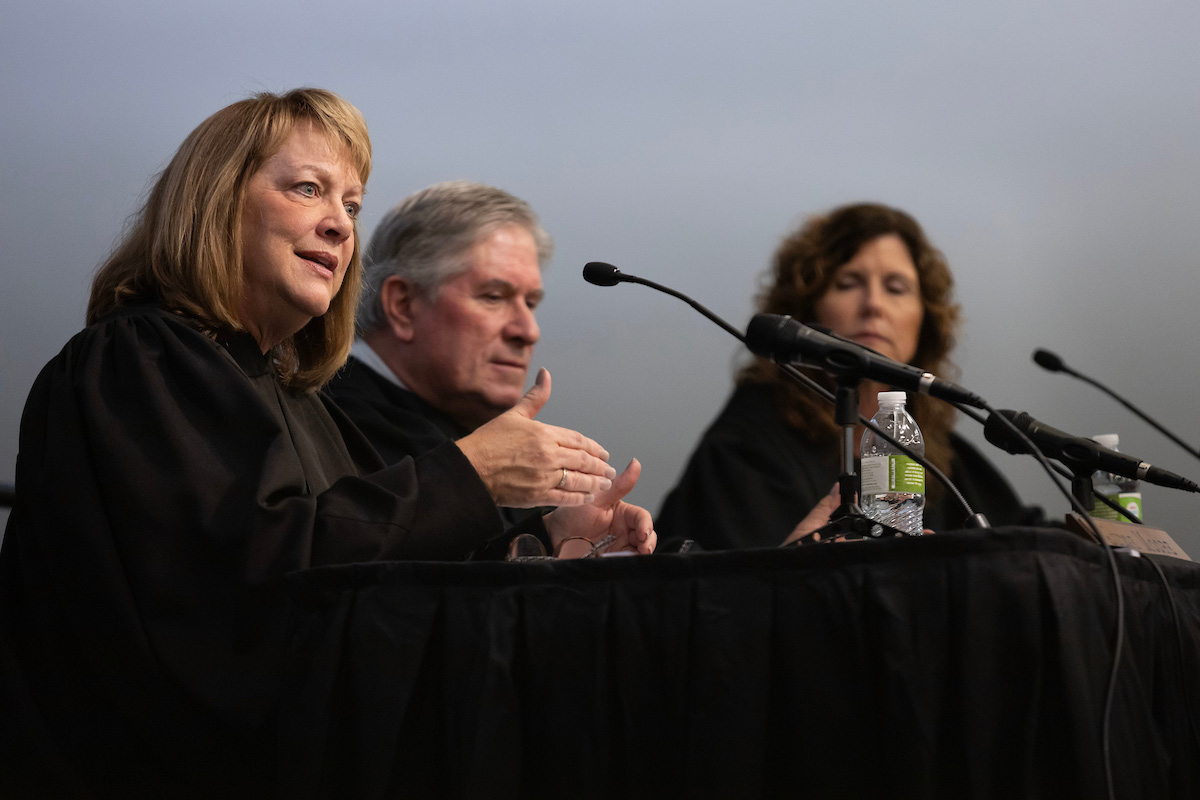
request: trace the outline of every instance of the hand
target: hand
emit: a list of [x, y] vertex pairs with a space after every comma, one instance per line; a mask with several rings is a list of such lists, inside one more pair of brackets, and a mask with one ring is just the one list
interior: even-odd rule
[[839, 485], [835, 484], [829, 493], [816, 504], [789, 535], [781, 546], [787, 545], [816, 531], [828, 523], [831, 515], [838, 507], [841, 502]]
[[611, 490], [616, 471], [606, 463], [609, 455], [599, 444], [575, 431], [544, 424], [533, 419], [549, 399], [551, 391], [550, 374], [544, 368], [539, 370], [535, 384], [513, 408], [490, 421], [456, 443], [477, 471], [497, 505], [511, 507], [562, 506], [581, 506], [593, 501], [597, 494]]
[[654, 551], [657, 541], [650, 513], [643, 508], [626, 503], [622, 499], [636, 484], [641, 472], [640, 462], [634, 458], [625, 470], [613, 481], [610, 490], [599, 493], [589, 505], [557, 509], [546, 516], [544, 522], [554, 547], [555, 554], [565, 557], [562, 553], [564, 542], [580, 537], [594, 543], [610, 533], [616, 538], [606, 552], [627, 551], [648, 554]]

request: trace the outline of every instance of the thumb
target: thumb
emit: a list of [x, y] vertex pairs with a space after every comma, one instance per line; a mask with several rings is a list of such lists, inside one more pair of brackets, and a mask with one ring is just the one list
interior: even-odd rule
[[535, 379], [535, 383], [512, 409], [528, 419], [533, 419], [545, 405], [551, 395], [551, 375], [545, 368], [540, 368]]

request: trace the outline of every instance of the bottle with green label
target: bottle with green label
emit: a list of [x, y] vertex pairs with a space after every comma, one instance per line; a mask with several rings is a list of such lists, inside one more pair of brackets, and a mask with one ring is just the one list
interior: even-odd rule
[[[1143, 505], [1139, 481], [1103, 471], [1095, 471], [1092, 480], [1094, 492], [1105, 496], [1127, 510], [1139, 519], [1143, 519]], [[1097, 498], [1093, 498], [1092, 517], [1128, 522], [1127, 518], [1114, 510]], [[1102, 434], [1091, 437], [1101, 446], [1117, 452], [1120, 438], [1118, 434]]]
[[[911, 535], [920, 535], [923, 531], [923, 511], [925, 504], [925, 468], [868, 428], [864, 433], [861, 445], [861, 483], [859, 501], [864, 514], [871, 519]], [[879, 409], [872, 421], [881, 429], [919, 455], [924, 455], [923, 437], [913, 417], [906, 411], [906, 392], [880, 392], [878, 396]]]

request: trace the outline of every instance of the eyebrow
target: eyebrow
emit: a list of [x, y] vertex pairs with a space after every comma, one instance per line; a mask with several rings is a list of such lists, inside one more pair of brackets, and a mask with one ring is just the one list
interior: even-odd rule
[[[513, 283], [509, 281], [497, 278], [492, 278], [484, 281], [479, 285], [481, 290], [493, 288], [502, 288], [516, 294], [517, 293], [517, 286]], [[526, 294], [540, 297], [544, 296], [544, 289], [538, 288], [525, 293]]]
[[[295, 164], [291, 167], [299, 171], [307, 170], [317, 174], [326, 180], [332, 175], [332, 171], [326, 166], [304, 162]], [[346, 194], [349, 194], [356, 190], [361, 195], [365, 195], [365, 186], [360, 180], [350, 186]]]

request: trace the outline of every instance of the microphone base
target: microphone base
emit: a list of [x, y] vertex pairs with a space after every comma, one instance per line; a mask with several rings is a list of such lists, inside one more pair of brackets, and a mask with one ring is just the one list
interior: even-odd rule
[[855, 503], [841, 506], [833, 512], [828, 523], [815, 531], [797, 540], [797, 545], [831, 541], [842, 541], [868, 539], [879, 539], [899, 536], [920, 535], [907, 533], [868, 518]]

